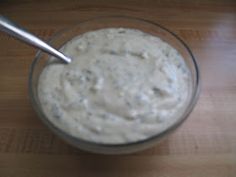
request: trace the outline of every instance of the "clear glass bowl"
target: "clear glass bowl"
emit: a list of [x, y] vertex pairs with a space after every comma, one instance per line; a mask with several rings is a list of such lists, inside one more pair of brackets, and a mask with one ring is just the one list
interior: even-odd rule
[[104, 17], [96, 18], [88, 20], [81, 22], [75, 26], [65, 30], [53, 36], [49, 43], [56, 48], [59, 49], [68, 41], [74, 37], [89, 31], [95, 30], [103, 28], [116, 27], [120, 27], [138, 29], [158, 37], [168, 43], [173, 47], [176, 48], [183, 57], [191, 72], [192, 81], [191, 86], [192, 87], [186, 108], [181, 115], [174, 124], [169, 127], [164, 131], [144, 140], [132, 143], [120, 144], [103, 144], [86, 141], [70, 135], [57, 127], [48, 120], [46, 116], [42, 110], [39, 100], [37, 91], [38, 81], [40, 74], [45, 66], [48, 62], [48, 56], [40, 51], [38, 51], [30, 69], [29, 80], [29, 94], [34, 108], [38, 115], [45, 124], [55, 133], [70, 144], [84, 150], [98, 153], [109, 154], [118, 154], [135, 152], [141, 150], [142, 150], [155, 144], [161, 139], [181, 125], [182, 123], [188, 116], [192, 110], [197, 100], [199, 91], [199, 73], [198, 66], [194, 57], [188, 46], [175, 34], [164, 27], [156, 23], [149, 21], [141, 19], [131, 17], [119, 16], [112, 16], [108, 17]]

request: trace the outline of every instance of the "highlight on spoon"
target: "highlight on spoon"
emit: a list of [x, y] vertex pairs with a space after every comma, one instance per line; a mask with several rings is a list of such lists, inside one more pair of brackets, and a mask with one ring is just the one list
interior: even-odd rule
[[1, 15], [0, 16], [0, 31], [2, 31], [19, 40], [24, 42], [29, 45], [33, 46], [40, 49], [45, 52], [55, 57], [60, 59], [66, 63], [70, 63], [72, 59], [66, 56], [62, 53], [57, 50], [42, 40], [34, 35], [30, 33], [17, 24], [16, 24], [7, 18]]

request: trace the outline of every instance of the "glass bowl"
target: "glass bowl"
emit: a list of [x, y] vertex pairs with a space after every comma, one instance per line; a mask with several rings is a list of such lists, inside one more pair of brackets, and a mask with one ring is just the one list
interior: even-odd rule
[[183, 57], [186, 63], [189, 68], [192, 78], [191, 89], [189, 96], [187, 105], [183, 112], [179, 117], [175, 123], [162, 132], [155, 135], [147, 139], [136, 142], [129, 143], [123, 144], [104, 144], [92, 142], [80, 139], [81, 138], [74, 137], [60, 129], [50, 122], [42, 110], [38, 96], [37, 89], [39, 76], [43, 69], [48, 63], [48, 55], [38, 51], [32, 64], [30, 69], [29, 80], [29, 93], [32, 104], [34, 108], [38, 115], [45, 124], [56, 134], [70, 144], [74, 145], [74, 146], [84, 150], [97, 153], [110, 154], [119, 154], [135, 152], [149, 147], [155, 144], [164, 137], [181, 125], [188, 116], [192, 110], [197, 100], [199, 91], [199, 72], [197, 63], [192, 53], [187, 45], [175, 34], [164, 27], [156, 23], [146, 20], [132, 17], [120, 16], [112, 16], [108, 17], [101, 17], [88, 20], [81, 22], [75, 26], [67, 29], [53, 36], [49, 43], [57, 49], [60, 49], [66, 42], [70, 40], [74, 37], [89, 31], [95, 30], [103, 28], [118, 27], [138, 29], [150, 34], [157, 36], [178, 50], [178, 51]]

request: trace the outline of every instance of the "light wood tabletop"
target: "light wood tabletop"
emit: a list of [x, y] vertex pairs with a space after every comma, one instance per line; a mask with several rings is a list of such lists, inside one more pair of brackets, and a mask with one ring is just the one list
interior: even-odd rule
[[199, 100], [194, 110], [185, 123], [175, 132], [159, 144], [154, 147], [135, 154], [114, 156], [97, 155], [78, 150], [65, 143], [56, 136], [39, 120], [30, 103], [27, 87], [29, 68], [35, 54], [36, 50], [17, 41], [0, 32], [0, 177], [61, 177], [68, 176], [72, 177], [83, 176], [96, 177], [100, 176], [127, 177], [236, 177], [236, 171], [236, 1], [218, 0], [198, 0], [194, 1], [180, 0], [148, 0], [144, 1], [132, 0], [87, 0], [83, 1], [49, 0], [34, 1], [30, 0], [1, 0], [0, 5], [0, 13], [25, 26], [28, 30], [45, 39], [49, 39], [55, 32], [89, 18], [94, 17], [112, 15], [125, 15], [147, 19], [160, 24], [171, 30], [181, 37], [190, 47], [198, 61], [201, 73], [201, 92]]

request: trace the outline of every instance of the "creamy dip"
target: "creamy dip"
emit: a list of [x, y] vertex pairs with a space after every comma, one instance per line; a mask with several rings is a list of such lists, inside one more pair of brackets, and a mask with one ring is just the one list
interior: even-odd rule
[[43, 111], [46, 116], [54, 125], [70, 135], [85, 140], [100, 143], [114, 144], [132, 142], [143, 140], [159, 133], [165, 130], [179, 119], [187, 102], [191, 86], [191, 75], [181, 55], [171, 46], [159, 38], [138, 30], [123, 28], [108, 28], [85, 33], [76, 37], [65, 44], [61, 49], [62, 52], [74, 59], [71, 64], [63, 64], [52, 62], [46, 66], [40, 76], [38, 87], [38, 95]]

